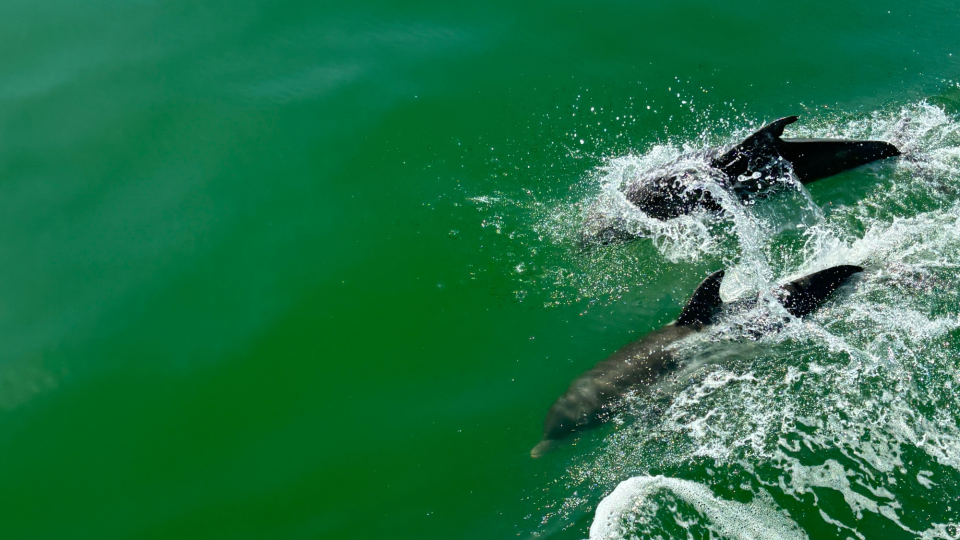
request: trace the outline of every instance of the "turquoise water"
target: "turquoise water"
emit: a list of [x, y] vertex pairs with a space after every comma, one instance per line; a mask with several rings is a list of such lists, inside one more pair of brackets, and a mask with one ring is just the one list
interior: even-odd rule
[[[36, 3], [11, 0], [0, 5], [0, 417], [0, 534], [4, 538], [754, 538], [955, 538], [960, 517], [960, 429], [955, 385], [960, 384], [960, 205], [960, 12], [948, 2], [640, 3], [375, 3], [113, 1]], [[795, 276], [835, 264], [862, 264], [867, 271], [821, 311], [757, 341], [724, 339], [758, 313], [735, 314], [688, 351], [704, 364], [665, 396], [628, 399], [613, 422], [538, 460], [529, 458], [548, 408], [572, 379], [622, 345], [674, 319], [705, 273], [726, 267], [725, 299], [747, 298]], [[733, 144], [765, 121], [792, 114], [801, 116], [788, 135], [880, 138], [897, 143], [906, 155], [779, 194], [721, 217], [702, 215], [660, 225], [616, 206], [615, 187], [633, 175], [710, 146]], [[581, 242], [591, 214], [620, 219], [641, 239], [607, 246]]]

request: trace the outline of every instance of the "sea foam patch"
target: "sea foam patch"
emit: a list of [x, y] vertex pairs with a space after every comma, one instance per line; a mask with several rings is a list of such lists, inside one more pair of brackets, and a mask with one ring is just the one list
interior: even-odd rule
[[[678, 529], [689, 535], [706, 532], [711, 536], [742, 540], [804, 540], [808, 537], [796, 524], [776, 508], [772, 498], [761, 493], [747, 503], [722, 499], [714, 495], [708, 487], [692, 481], [661, 476], [638, 476], [624, 481], [598, 505], [596, 516], [590, 529], [590, 540], [618, 540], [622, 538], [648, 538], [664, 529]], [[691, 519], [690, 513], [696, 513], [696, 518]]]

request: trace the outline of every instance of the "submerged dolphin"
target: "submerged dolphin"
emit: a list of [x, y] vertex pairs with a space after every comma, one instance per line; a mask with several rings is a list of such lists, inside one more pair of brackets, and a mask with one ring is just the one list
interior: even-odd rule
[[[720, 172], [719, 183], [742, 200], [746, 200], [769, 189], [791, 169], [801, 183], [806, 184], [880, 159], [901, 155], [893, 144], [881, 141], [863, 141], [836, 139], [781, 139], [785, 126], [796, 121], [798, 116], [789, 116], [777, 120], [765, 126], [736, 146], [719, 156], [713, 155], [709, 162], [711, 168]], [[698, 208], [717, 211], [722, 210], [716, 198], [701, 188], [692, 186], [683, 178], [684, 174], [669, 173], [624, 188], [624, 194], [631, 203], [650, 216], [663, 220], [690, 213]]]
[[[532, 449], [531, 456], [537, 459], [560, 441], [580, 431], [602, 424], [616, 401], [634, 389], [653, 386], [683, 366], [669, 345], [700, 331], [712, 323], [723, 303], [719, 295], [720, 285], [725, 272], [721, 270], [711, 275], [700, 284], [676, 321], [625, 346], [573, 381], [566, 392], [551, 407], [545, 420], [542, 441]], [[852, 275], [863, 270], [860, 266], [840, 265], [811, 274], [780, 287], [776, 292], [778, 300], [792, 316], [801, 317], [810, 313], [818, 307]]]

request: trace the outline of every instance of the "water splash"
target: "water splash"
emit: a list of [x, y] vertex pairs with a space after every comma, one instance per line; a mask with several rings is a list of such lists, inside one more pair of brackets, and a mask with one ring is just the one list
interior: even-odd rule
[[[916, 538], [957, 538], [960, 517], [960, 455], [960, 365], [955, 361], [960, 342], [960, 120], [937, 106], [922, 102], [856, 117], [814, 118], [794, 131], [804, 137], [876, 138], [894, 141], [905, 153], [896, 163], [872, 164], [823, 188], [823, 208], [805, 188], [791, 191], [800, 208], [778, 224], [775, 200], [730, 208], [720, 229], [698, 214], [656, 223], [616, 198], [622, 182], [639, 178], [645, 167], [659, 167], [685, 159], [682, 149], [657, 146], [645, 155], [613, 158], [594, 177], [600, 188], [587, 212], [600, 209], [620, 227], [645, 239], [667, 261], [694, 261], [709, 255], [733, 266], [722, 292], [727, 300], [769, 290], [778, 283], [837, 264], [860, 264], [867, 270], [834, 300], [805, 320], [794, 319], [750, 343], [730, 342], [758, 320], [780, 320], [776, 302], [759, 302], [746, 309], [728, 311], [723, 322], [685, 347], [704, 357], [716, 356], [665, 396], [633, 397], [593, 451], [574, 459], [563, 480], [574, 495], [543, 519], [548, 523], [576, 518], [598, 501], [590, 538], [720, 537], [729, 538], [796, 537], [884, 537], [893, 528]], [[865, 197], [830, 206], [845, 181], [869, 181]], [[567, 212], [562, 219], [547, 219], [545, 228], [583, 226]], [[696, 151], [683, 166], [698, 167]], [[571, 239], [570, 228], [552, 238]], [[904, 506], [920, 500], [923, 508]]]
[[667, 528], [678, 529], [691, 538], [716, 536], [741, 540], [802, 540], [808, 538], [795, 524], [772, 508], [774, 502], [767, 496], [765, 502], [759, 497], [747, 504], [716, 498], [707, 486], [686, 480], [673, 478], [641, 476], [624, 481], [598, 506], [597, 515], [590, 529], [590, 540], [616, 540], [624, 537], [627, 532], [638, 538], [653, 537], [649, 533]]

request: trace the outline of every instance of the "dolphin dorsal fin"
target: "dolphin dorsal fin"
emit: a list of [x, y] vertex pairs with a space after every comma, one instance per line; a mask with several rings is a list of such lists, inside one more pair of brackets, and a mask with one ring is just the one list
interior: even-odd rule
[[721, 156], [713, 160], [712, 166], [720, 170], [733, 180], [740, 175], [746, 174], [752, 167], [756, 165], [755, 161], [771, 158], [777, 156], [777, 146], [786, 126], [797, 121], [798, 116], [789, 116], [774, 121], [764, 126], [739, 144]]
[[780, 287], [778, 294], [780, 303], [795, 317], [801, 317], [810, 313], [820, 306], [832, 293], [843, 285], [849, 277], [856, 273], [864, 271], [862, 267], [850, 265], [840, 265], [810, 274]]
[[680, 327], [694, 324], [710, 324], [714, 316], [722, 304], [719, 292], [721, 283], [725, 273], [725, 270], [719, 270], [706, 278], [698, 287], [682, 311], [675, 324]]
[[[787, 116], [771, 122], [722, 155], [712, 160], [711, 165], [726, 174], [733, 183], [742, 175], [748, 175], [753, 172], [761, 172], [777, 166], [780, 159], [788, 161], [799, 180], [805, 184], [878, 160], [901, 155], [899, 149], [891, 143], [871, 140], [809, 139], [782, 138], [785, 127], [797, 121], [798, 116]], [[761, 186], [738, 186], [749, 192], [758, 192]], [[782, 174], [782, 170], [774, 169]]]

